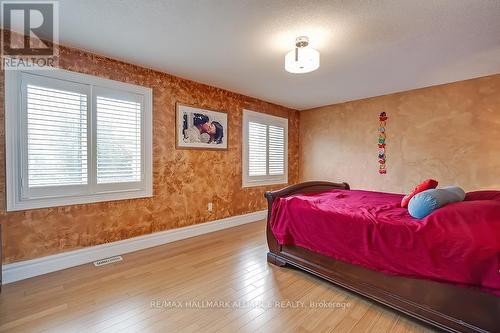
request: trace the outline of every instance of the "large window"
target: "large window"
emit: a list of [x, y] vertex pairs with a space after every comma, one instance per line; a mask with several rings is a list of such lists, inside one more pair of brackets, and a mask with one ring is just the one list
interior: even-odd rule
[[16, 210], [152, 196], [152, 94], [151, 89], [62, 70], [41, 71], [6, 71], [6, 105], [7, 199], [7, 210]]
[[286, 183], [288, 182], [287, 169], [287, 142], [288, 120], [284, 118], [277, 117], [246, 110], [243, 110], [243, 187]]

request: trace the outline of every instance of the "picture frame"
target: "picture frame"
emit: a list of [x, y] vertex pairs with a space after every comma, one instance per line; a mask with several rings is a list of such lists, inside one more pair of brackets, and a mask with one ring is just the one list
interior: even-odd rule
[[193, 105], [177, 102], [176, 105], [176, 119], [175, 123], [176, 129], [176, 149], [196, 149], [219, 150], [227, 150], [228, 146], [228, 124], [227, 113], [223, 111], [201, 108]]

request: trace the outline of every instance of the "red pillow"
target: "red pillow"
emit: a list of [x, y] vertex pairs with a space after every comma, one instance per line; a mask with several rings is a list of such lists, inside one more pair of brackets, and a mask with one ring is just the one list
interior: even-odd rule
[[416, 186], [414, 190], [409, 193], [405, 196], [403, 198], [401, 202], [401, 207], [407, 207], [409, 202], [413, 196], [414, 196], [419, 193], [429, 189], [433, 189], [437, 187], [438, 186], [438, 182], [436, 180], [432, 179], [427, 179], [420, 184]]

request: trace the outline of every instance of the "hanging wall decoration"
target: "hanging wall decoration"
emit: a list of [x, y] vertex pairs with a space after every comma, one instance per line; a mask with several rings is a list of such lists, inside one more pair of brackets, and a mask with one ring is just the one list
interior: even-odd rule
[[387, 116], [385, 112], [381, 112], [379, 116], [379, 127], [378, 134], [379, 132], [378, 141], [378, 153], [379, 169], [379, 173], [381, 174], [385, 174], [387, 173], [386, 166], [386, 126]]

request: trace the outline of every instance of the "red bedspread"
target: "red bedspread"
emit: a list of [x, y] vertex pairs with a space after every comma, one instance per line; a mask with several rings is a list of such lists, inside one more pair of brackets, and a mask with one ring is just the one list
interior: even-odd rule
[[476, 200], [450, 204], [437, 210], [422, 220], [411, 218], [406, 208], [401, 208], [400, 203], [403, 195], [354, 190], [332, 190], [324, 193], [295, 195], [277, 199], [273, 205], [271, 229], [280, 244], [297, 245], [333, 258], [391, 274], [425, 278], [481, 287], [500, 296], [500, 200]]

